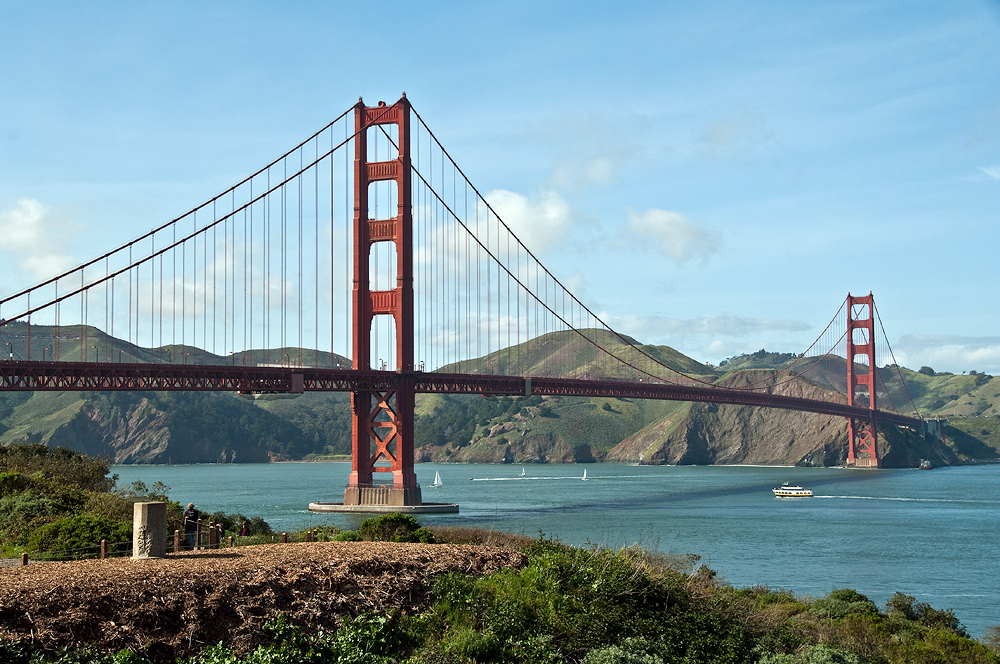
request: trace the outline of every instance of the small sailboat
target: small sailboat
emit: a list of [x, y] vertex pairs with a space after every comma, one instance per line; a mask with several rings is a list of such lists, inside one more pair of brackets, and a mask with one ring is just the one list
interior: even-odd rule
[[522, 470], [520, 474], [520, 477], [525, 477], [526, 475], [525, 469], [522, 465]]
[[588, 470], [584, 469], [582, 480], [586, 481], [588, 479], [587, 476], [587, 471]]
[[440, 474], [436, 470], [434, 481], [430, 486], [431, 487], [439, 487], [443, 486], [443, 482], [442, 482]]

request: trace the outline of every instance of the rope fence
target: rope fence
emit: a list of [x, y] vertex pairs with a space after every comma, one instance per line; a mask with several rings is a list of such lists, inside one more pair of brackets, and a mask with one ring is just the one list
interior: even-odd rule
[[[197, 528], [193, 533], [190, 542], [185, 531], [177, 530], [166, 534], [165, 541], [168, 555], [182, 553], [186, 551], [207, 551], [249, 545], [298, 543], [323, 541], [330, 538], [318, 528], [292, 533], [283, 532], [242, 536], [236, 535], [226, 535], [222, 525], [209, 522], [202, 527], [200, 519]], [[133, 540], [110, 543], [102, 539], [98, 544], [82, 547], [53, 551], [42, 551], [23, 553], [18, 557], [0, 558], [0, 567], [26, 566], [30, 563], [68, 561], [132, 556], [133, 550]]]

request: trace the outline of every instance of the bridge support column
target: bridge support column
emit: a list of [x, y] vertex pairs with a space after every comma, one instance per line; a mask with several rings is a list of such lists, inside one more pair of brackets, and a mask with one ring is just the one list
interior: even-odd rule
[[[421, 496], [413, 466], [414, 387], [412, 378], [414, 325], [413, 298], [411, 172], [409, 148], [410, 106], [405, 96], [390, 107], [382, 103], [375, 107], [366, 107], [361, 99], [355, 107], [354, 216], [353, 369], [365, 371], [371, 370], [372, 323], [376, 315], [391, 316], [395, 326], [395, 370], [399, 378], [394, 390], [356, 392], [352, 394], [352, 470], [344, 496], [345, 505], [384, 504], [398, 506], [421, 505]], [[393, 243], [396, 255], [396, 288], [389, 290], [371, 290], [371, 253], [377, 243]], [[368, 162], [368, 130], [383, 125], [396, 125], [398, 151], [395, 160]], [[369, 185], [381, 181], [395, 182], [397, 206], [396, 215], [387, 219], [369, 219]], [[392, 485], [374, 482], [375, 473], [392, 473]]]
[[847, 311], [848, 320], [847, 341], [847, 368], [848, 406], [867, 406], [871, 412], [870, 418], [856, 420], [852, 418], [848, 420], [848, 447], [847, 464], [858, 467], [879, 467], [877, 438], [876, 403], [876, 375], [874, 315], [873, 297], [870, 292], [868, 296], [855, 297], [848, 294]]

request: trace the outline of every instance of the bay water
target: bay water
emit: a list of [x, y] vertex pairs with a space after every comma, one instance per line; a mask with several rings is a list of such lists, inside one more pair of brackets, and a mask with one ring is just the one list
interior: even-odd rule
[[[762, 585], [820, 598], [836, 588], [854, 588], [882, 606], [897, 590], [939, 609], [951, 608], [973, 636], [982, 636], [987, 626], [1000, 623], [1000, 464], [921, 470], [908, 470], [729, 466], [525, 465], [499, 465], [417, 464], [416, 470], [425, 502], [453, 502], [461, 505], [458, 515], [419, 515], [420, 523], [491, 528], [535, 537], [541, 533], [572, 545], [589, 544], [615, 548], [635, 543], [669, 554], [696, 554], [725, 581], [739, 587]], [[350, 469], [349, 462], [159, 466], [114, 466], [121, 487], [139, 479], [149, 485], [159, 480], [170, 487], [169, 496], [183, 504], [193, 502], [203, 513], [222, 511], [262, 517], [278, 532], [328, 524], [354, 530], [366, 516], [308, 512], [309, 502], [340, 502]], [[770, 489], [784, 482], [811, 487], [814, 498], [775, 498]], [[443, 487], [429, 488], [436, 471], [441, 475]]]

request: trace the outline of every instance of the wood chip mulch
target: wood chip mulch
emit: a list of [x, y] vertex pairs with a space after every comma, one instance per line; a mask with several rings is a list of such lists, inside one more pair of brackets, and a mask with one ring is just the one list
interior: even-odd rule
[[222, 642], [244, 653], [262, 642], [262, 623], [282, 613], [296, 623], [314, 629], [333, 629], [344, 616], [366, 612], [417, 611], [426, 599], [432, 577], [453, 570], [477, 575], [526, 564], [525, 556], [516, 551], [485, 546], [367, 542], [326, 542], [258, 546], [168, 555], [165, 559], [134, 560], [127, 558], [65, 562], [0, 569], [0, 641], [27, 640], [47, 648], [90, 645], [109, 653], [126, 647], [166, 659], [194, 654], [205, 646]]

